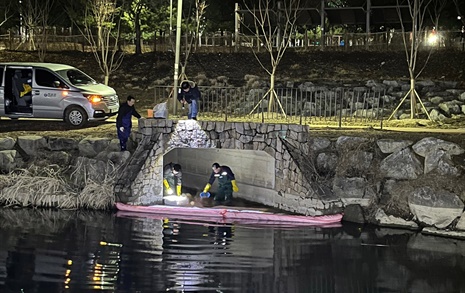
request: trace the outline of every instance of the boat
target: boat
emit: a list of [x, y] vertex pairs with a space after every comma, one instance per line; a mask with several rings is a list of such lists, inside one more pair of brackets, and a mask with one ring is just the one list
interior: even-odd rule
[[341, 223], [343, 214], [337, 214], [317, 216], [308, 216], [279, 213], [273, 213], [260, 210], [243, 208], [223, 207], [210, 207], [212, 208], [174, 206], [158, 205], [145, 206], [131, 205], [117, 202], [116, 207], [119, 211], [130, 212], [132, 215], [153, 214], [159, 215], [160, 219], [166, 218], [170, 218], [194, 220], [218, 221], [222, 223], [258, 223], [281, 224], [293, 226], [330, 225], [329, 224]]

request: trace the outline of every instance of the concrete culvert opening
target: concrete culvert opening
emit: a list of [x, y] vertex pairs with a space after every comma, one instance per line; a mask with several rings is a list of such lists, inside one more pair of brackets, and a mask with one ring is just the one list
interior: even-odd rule
[[[215, 149], [213, 148], [205, 149], [187, 148], [175, 148], [163, 155], [163, 166], [171, 162], [182, 165], [182, 181], [183, 183], [182, 192], [194, 196], [197, 201], [201, 200], [199, 195], [203, 190], [210, 177], [212, 170], [212, 164], [216, 162], [220, 164], [230, 167], [235, 176], [240, 191], [234, 193], [234, 206], [248, 206], [254, 203], [263, 203], [263, 197], [270, 193], [275, 187], [275, 159], [264, 151], [248, 150]], [[218, 186], [216, 179], [210, 190], [212, 196], [208, 199], [202, 199], [202, 204], [210, 205]]]

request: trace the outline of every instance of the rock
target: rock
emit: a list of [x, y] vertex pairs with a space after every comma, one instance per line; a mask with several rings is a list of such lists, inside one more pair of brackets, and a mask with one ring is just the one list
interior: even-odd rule
[[364, 151], [359, 151], [355, 150], [346, 154], [345, 153], [344, 162], [344, 167], [340, 166], [338, 167], [344, 168], [347, 172], [351, 173], [355, 172], [357, 174], [364, 174], [371, 166], [371, 164], [373, 160], [373, 153]]
[[465, 101], [465, 93], [464, 91], [461, 95], [460, 93], [459, 100], [464, 101]]
[[[454, 231], [448, 230], [438, 229], [434, 227], [425, 227], [425, 228], [421, 230], [422, 234], [437, 236], [453, 238], [461, 239], [465, 239], [465, 232], [461, 231]], [[461, 252], [462, 254], [463, 256], [463, 252]], [[443, 253], [443, 251], [440, 252]], [[463, 246], [462, 249], [464, 248]]]
[[70, 164], [72, 157], [68, 152], [62, 151], [57, 151], [53, 152], [53, 154], [54, 155], [49, 158], [51, 164], [55, 164], [59, 166], [67, 166]]
[[384, 84], [391, 87], [398, 87], [399, 85], [397, 81], [393, 80], [383, 80], [383, 84]]
[[325, 138], [317, 137], [313, 137], [315, 138], [310, 138], [310, 139], [309, 143], [312, 150], [317, 152], [323, 150], [327, 148], [331, 145], [331, 141], [329, 139]]
[[113, 170], [108, 166], [107, 162], [85, 157], [78, 157], [75, 163], [74, 168], [75, 169], [74, 173], [75, 181], [84, 183], [89, 180], [96, 182], [103, 182], [106, 177], [108, 173]]
[[47, 146], [45, 138], [41, 136], [19, 136], [17, 140], [18, 146], [28, 155], [32, 157], [35, 157], [38, 153], [38, 151], [43, 149]]
[[5, 172], [7, 173], [13, 170], [18, 166], [18, 162], [17, 160], [18, 154], [16, 150], [2, 150], [4, 151], [0, 151], [0, 170], [1, 172]]
[[120, 144], [119, 139], [112, 139], [109, 144], [107, 148], [104, 150], [107, 152], [119, 152], [120, 150]]
[[105, 151], [108, 146], [110, 142], [110, 139], [106, 138], [95, 138], [91, 137], [93, 138], [86, 138], [80, 141], [78, 145], [80, 156], [82, 156], [92, 158], [97, 156], [100, 152]]
[[316, 159], [316, 166], [318, 171], [324, 174], [333, 174], [336, 169], [337, 164], [338, 160], [337, 154], [333, 153], [319, 153]]
[[436, 109], [432, 109], [430, 113], [430, 117], [432, 121], [443, 121], [448, 118], [447, 117], [441, 113]]
[[366, 138], [358, 137], [342, 136], [337, 139], [336, 144], [336, 149], [339, 151], [347, 151], [360, 148], [360, 144], [367, 143], [370, 141]]
[[423, 166], [413, 152], [408, 148], [399, 151], [390, 155], [383, 160], [380, 165], [380, 170], [386, 178], [403, 179], [416, 179], [419, 175], [423, 173]]
[[117, 166], [119, 166], [125, 163], [129, 158], [131, 156], [130, 152], [110, 152], [109, 154], [108, 152], [107, 158]]
[[420, 81], [416, 81], [416, 83], [415, 84], [420, 87], [434, 87], [435, 85], [435, 83], [433, 81], [429, 80], [424, 80]]
[[439, 108], [440, 109], [449, 116], [451, 115], [449, 114], [457, 114], [461, 113], [461, 108], [457, 103], [453, 101], [449, 101], [449, 102], [440, 103], [438, 106]]
[[74, 139], [70, 138], [64, 138], [60, 137], [56, 138], [50, 137], [47, 141], [47, 149], [48, 149], [52, 151], [67, 151], [74, 150], [78, 149], [78, 141]]
[[457, 231], [458, 230], [465, 231], [465, 213], [461, 213], [463, 214], [461, 215], [459, 220], [456, 226]]
[[435, 97], [430, 98], [430, 102], [434, 104], [439, 105], [443, 100], [443, 98], [439, 96], [435, 96]]
[[352, 205], [345, 206], [343, 220], [345, 221], [362, 224], [365, 223], [365, 219], [362, 207], [359, 205], [354, 204]]
[[365, 178], [353, 177], [354, 178], [336, 177], [333, 182], [333, 188], [334, 196], [341, 199], [345, 205], [358, 204], [362, 206], [368, 206], [370, 202], [376, 195], [375, 191], [374, 191], [372, 186], [370, 186]]
[[464, 204], [457, 195], [444, 190], [436, 190], [426, 186], [415, 189], [413, 193], [409, 194], [408, 201], [410, 211], [414, 214], [418, 221], [428, 226], [433, 226], [439, 228], [445, 228], [451, 224], [454, 220], [462, 214], [464, 206]]
[[413, 141], [408, 140], [404, 140], [384, 139], [379, 139], [378, 141], [377, 139], [377, 144], [380, 149], [382, 153], [388, 154], [396, 152], [401, 150], [413, 144]]
[[459, 155], [464, 154], [465, 150], [458, 145], [454, 143], [431, 137], [427, 137], [422, 139], [413, 145], [412, 148], [415, 153], [421, 156], [425, 157], [429, 154], [438, 150], [442, 150], [449, 155]]
[[377, 223], [381, 226], [390, 227], [399, 227], [413, 229], [418, 229], [418, 225], [416, 223], [412, 221], [408, 221], [391, 215], [387, 215], [383, 209], [378, 209], [375, 215], [375, 219]]
[[10, 137], [6, 137], [4, 138], [0, 138], [0, 151], [5, 150], [9, 150], [13, 149], [16, 142], [15, 139], [14, 139]]
[[442, 150], [437, 150], [436, 152], [432, 152], [426, 155], [425, 159], [424, 168], [424, 174], [427, 174], [435, 170], [439, 175], [448, 176], [452, 176], [456, 177], [461, 175], [461, 171], [456, 167], [454, 165], [452, 161], [451, 157], [446, 151]]
[[392, 193], [393, 189], [395, 188], [398, 183], [398, 181], [391, 179], [387, 179], [382, 185], [382, 189], [380, 193], [380, 199], [379, 204], [384, 205], [382, 204], [387, 204], [391, 198], [393, 194]]

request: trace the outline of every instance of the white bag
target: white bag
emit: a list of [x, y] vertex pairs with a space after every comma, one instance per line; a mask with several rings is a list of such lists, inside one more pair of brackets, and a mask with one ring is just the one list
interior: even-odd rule
[[168, 111], [167, 102], [163, 102], [154, 106], [153, 110], [153, 114], [154, 118], [159, 119], [167, 119], [168, 117]]

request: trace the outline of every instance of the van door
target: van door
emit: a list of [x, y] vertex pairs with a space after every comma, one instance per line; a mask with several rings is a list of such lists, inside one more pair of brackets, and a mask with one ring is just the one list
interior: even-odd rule
[[59, 77], [50, 71], [43, 69], [35, 68], [35, 85], [33, 90], [34, 102], [34, 117], [56, 118], [63, 119], [64, 100], [68, 92], [66, 90], [68, 87]]
[[32, 68], [28, 68], [16, 66], [7, 66], [4, 76], [4, 99], [3, 103], [6, 115], [13, 117], [32, 117], [32, 86], [33, 72]]

